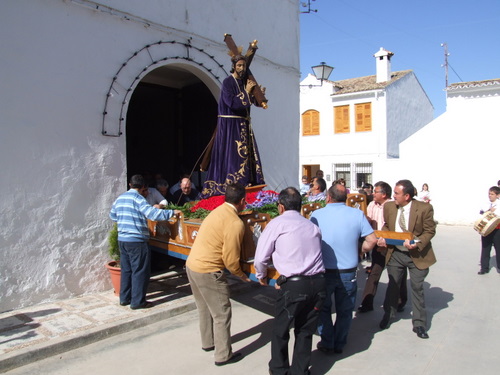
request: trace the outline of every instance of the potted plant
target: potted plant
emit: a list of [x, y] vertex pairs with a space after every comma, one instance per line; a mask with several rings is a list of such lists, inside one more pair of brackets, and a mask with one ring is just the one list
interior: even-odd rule
[[110, 273], [115, 295], [119, 296], [120, 290], [120, 279], [121, 273], [119, 261], [120, 261], [120, 252], [118, 242], [118, 233], [117, 224], [115, 223], [112, 229], [109, 233], [108, 240], [108, 252], [112, 260], [107, 263], [106, 266]]

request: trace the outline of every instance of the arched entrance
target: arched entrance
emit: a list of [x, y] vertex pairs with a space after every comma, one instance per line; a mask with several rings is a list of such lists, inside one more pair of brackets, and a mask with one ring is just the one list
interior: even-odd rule
[[[174, 184], [184, 170], [190, 172], [193, 168], [197, 169], [196, 161], [209, 142], [216, 125], [217, 113], [217, 101], [220, 91], [221, 79], [228, 74], [221, 63], [210, 52], [214, 46], [198, 46], [192, 43], [191, 37], [185, 41], [175, 40], [164, 40], [148, 44], [137, 50], [124, 61], [113, 76], [105, 100], [102, 121], [102, 135], [109, 137], [121, 137], [126, 132], [127, 182], [134, 173], [162, 173], [170, 184]], [[202, 183], [197, 175], [194, 180], [197, 185]]]
[[126, 115], [126, 139], [127, 181], [134, 174], [150, 174], [161, 173], [171, 186], [176, 183], [181, 174], [190, 172], [194, 168], [193, 182], [200, 186], [203, 182], [198, 170], [199, 163], [198, 159], [211, 139], [217, 123], [217, 102], [214, 94], [200, 78], [207, 78], [204, 72], [188, 64], [176, 63], [162, 66], [150, 72], [142, 78], [135, 88], [131, 96]]

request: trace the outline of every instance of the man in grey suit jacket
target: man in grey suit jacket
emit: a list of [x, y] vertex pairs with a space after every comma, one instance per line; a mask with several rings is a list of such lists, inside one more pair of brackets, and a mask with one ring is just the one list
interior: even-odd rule
[[[410, 180], [399, 180], [394, 189], [394, 201], [386, 203], [384, 207], [384, 226], [382, 230], [401, 232], [410, 232], [414, 234], [414, 241], [412, 245], [407, 239], [402, 246], [388, 246], [386, 257], [386, 265], [389, 277], [389, 282], [384, 303], [384, 316], [380, 324], [381, 329], [388, 328], [397, 308], [400, 284], [407, 281], [402, 279], [405, 269], [409, 271], [411, 282], [413, 315], [412, 319], [413, 330], [419, 338], [425, 339], [429, 337], [426, 331], [427, 321], [425, 306], [423, 285], [425, 278], [429, 272], [429, 267], [435, 263], [436, 259], [432, 248], [431, 241], [435, 234], [436, 226], [433, 215], [433, 208], [431, 204], [418, 201], [413, 199], [416, 190]], [[383, 247], [387, 246], [385, 239], [379, 237], [378, 246]]]

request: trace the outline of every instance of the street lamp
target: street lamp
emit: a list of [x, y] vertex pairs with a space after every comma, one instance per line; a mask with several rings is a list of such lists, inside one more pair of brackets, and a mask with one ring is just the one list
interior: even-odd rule
[[322, 86], [323, 81], [328, 79], [330, 75], [334, 68], [328, 65], [327, 66], [325, 62], [321, 62], [320, 65], [312, 66], [312, 69], [316, 79], [320, 80], [321, 84], [320, 86]]

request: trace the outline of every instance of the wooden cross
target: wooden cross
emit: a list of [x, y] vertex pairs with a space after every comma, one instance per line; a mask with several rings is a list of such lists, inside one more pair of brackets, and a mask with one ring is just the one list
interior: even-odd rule
[[[249, 46], [245, 55], [246, 60], [247, 78], [255, 82], [256, 83], [253, 89], [252, 93], [256, 101], [257, 106], [261, 107], [265, 109], [268, 108], [267, 102], [268, 102], [262, 90], [257, 81], [251, 72], [249, 68], [254, 56], [257, 49], [257, 40], [252, 41], [254, 42], [249, 43]], [[231, 34], [224, 34], [224, 40], [227, 46], [233, 55], [241, 54], [241, 50], [237, 47], [233, 39]]]

